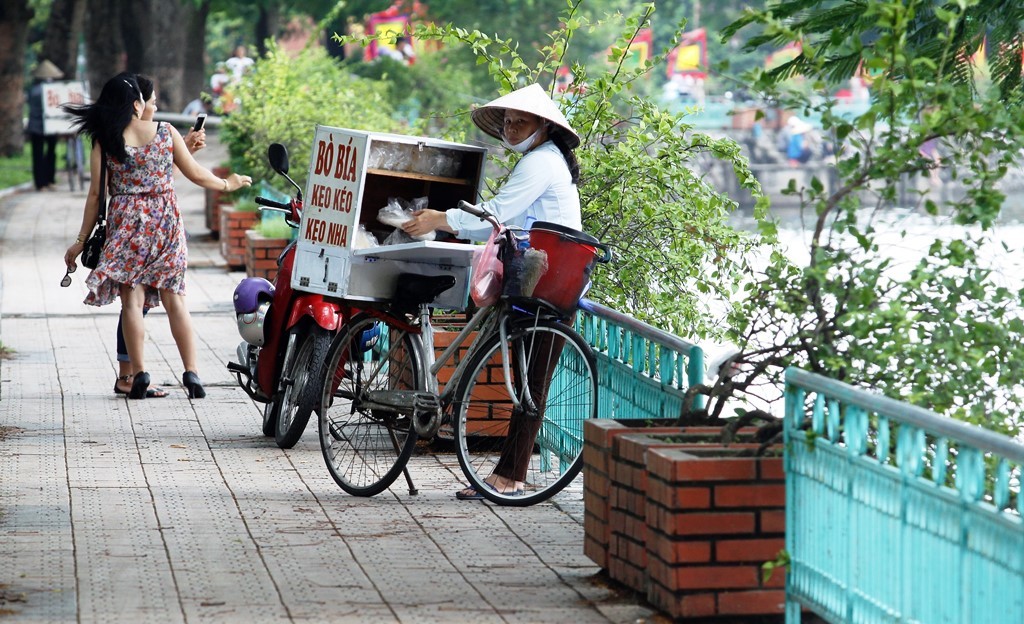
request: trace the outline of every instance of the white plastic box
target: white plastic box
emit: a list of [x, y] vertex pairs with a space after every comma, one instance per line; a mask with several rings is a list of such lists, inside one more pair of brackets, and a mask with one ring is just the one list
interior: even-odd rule
[[419, 197], [428, 197], [428, 207], [440, 210], [455, 208], [460, 199], [477, 204], [486, 152], [484, 148], [426, 138], [317, 126], [305, 193], [292, 280], [294, 289], [355, 301], [385, 301], [393, 297], [398, 274], [454, 275], [456, 286], [440, 296], [434, 306], [459, 311], [467, 306], [473, 244], [429, 241], [359, 248], [357, 233], [360, 224], [382, 243], [394, 229], [375, 220], [378, 212], [393, 196], [410, 202]]

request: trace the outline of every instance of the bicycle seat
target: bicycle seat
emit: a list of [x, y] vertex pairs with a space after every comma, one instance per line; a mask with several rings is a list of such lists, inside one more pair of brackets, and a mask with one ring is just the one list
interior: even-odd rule
[[456, 278], [451, 275], [429, 276], [407, 273], [403, 273], [398, 276], [395, 293], [391, 302], [392, 310], [397, 313], [415, 314], [421, 305], [434, 301], [439, 295], [453, 287], [456, 283]]

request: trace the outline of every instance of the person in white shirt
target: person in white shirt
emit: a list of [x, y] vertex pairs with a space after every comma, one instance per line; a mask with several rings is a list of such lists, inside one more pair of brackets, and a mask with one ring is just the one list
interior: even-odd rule
[[244, 45], [240, 45], [235, 48], [234, 55], [225, 62], [226, 68], [230, 71], [233, 82], [239, 82], [247, 71], [253, 66], [255, 61], [251, 58], [247, 56], [247, 50]]
[[[577, 230], [582, 230], [580, 200], [578, 189], [579, 165], [572, 151], [581, 141], [557, 106], [539, 85], [534, 84], [503, 96], [472, 112], [472, 120], [482, 131], [502, 141], [506, 148], [523, 155], [495, 197], [482, 204], [504, 224], [529, 228], [534, 221], [546, 221]], [[501, 456], [492, 474], [484, 480], [491, 489], [510, 495], [523, 494], [531, 453], [542, 419], [513, 414]], [[433, 230], [441, 230], [469, 240], [486, 240], [492, 228], [489, 223], [458, 209], [443, 211], [428, 209], [415, 212], [413, 218], [401, 226], [411, 236], [421, 236]], [[527, 376], [530, 381], [530, 392], [542, 409], [553, 372], [553, 366], [545, 360], [532, 366]], [[459, 500], [479, 500], [484, 497], [472, 486], [456, 493]], [[539, 339], [532, 347], [540, 352], [554, 347], [556, 354], [561, 345]]]

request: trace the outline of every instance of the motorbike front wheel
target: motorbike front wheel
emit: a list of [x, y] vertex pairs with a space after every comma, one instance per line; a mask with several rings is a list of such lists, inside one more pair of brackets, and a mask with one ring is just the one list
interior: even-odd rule
[[290, 330], [288, 338], [290, 343], [294, 334], [295, 353], [291, 360], [291, 364], [282, 370], [278, 393], [273, 403], [278, 408], [276, 422], [275, 441], [282, 450], [292, 448], [300, 439], [314, 408], [319, 408], [322, 391], [322, 385], [325, 375], [323, 370], [331, 343], [331, 333], [313, 323], [311, 327], [300, 325]]

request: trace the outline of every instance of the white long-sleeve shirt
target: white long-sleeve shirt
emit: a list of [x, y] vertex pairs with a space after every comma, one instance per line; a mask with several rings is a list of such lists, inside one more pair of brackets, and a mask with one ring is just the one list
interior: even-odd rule
[[[483, 207], [495, 215], [501, 223], [528, 229], [533, 221], [545, 221], [582, 231], [580, 202], [578, 190], [572, 182], [567, 163], [559, 150], [550, 140], [529, 152], [518, 162], [508, 179], [494, 198], [484, 202]], [[459, 238], [482, 241], [486, 240], [492, 228], [489, 223], [458, 209], [446, 211], [446, 218], [449, 226], [456, 231]]]

